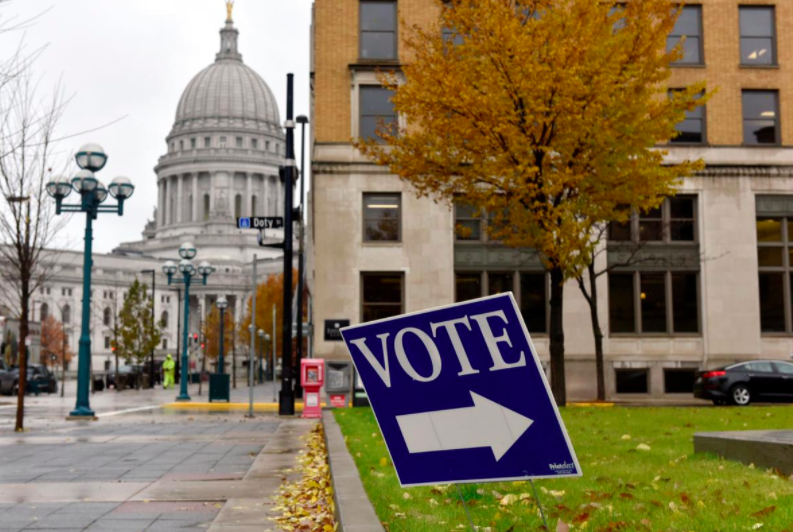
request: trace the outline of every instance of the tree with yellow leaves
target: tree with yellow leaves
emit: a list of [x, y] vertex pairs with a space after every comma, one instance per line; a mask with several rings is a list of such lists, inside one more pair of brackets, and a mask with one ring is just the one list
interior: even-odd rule
[[353, 141], [362, 152], [412, 185], [417, 195], [449, 203], [457, 201], [473, 205], [490, 218], [489, 237], [511, 247], [532, 247], [540, 253], [551, 280], [551, 316], [550, 339], [552, 389], [558, 405], [566, 404], [562, 294], [565, 280], [577, 277], [590, 263], [597, 242], [591, 235], [602, 222], [626, 222], [632, 211], [652, 209], [673, 193], [681, 178], [698, 170], [700, 162], [664, 165], [664, 151], [655, 147], [676, 136], [675, 125], [684, 119], [685, 112], [703, 104], [704, 84], [691, 85], [668, 99], [665, 85], [670, 75], [669, 65], [680, 55], [679, 48], [667, 53], [666, 42], [678, 15], [667, 0], [620, 1], [586, 0], [455, 0], [442, 4], [439, 22], [430, 26], [405, 28], [404, 47], [407, 52], [401, 80], [395, 73], [382, 75], [381, 81], [394, 92], [393, 105], [406, 127], [380, 125], [377, 139]]

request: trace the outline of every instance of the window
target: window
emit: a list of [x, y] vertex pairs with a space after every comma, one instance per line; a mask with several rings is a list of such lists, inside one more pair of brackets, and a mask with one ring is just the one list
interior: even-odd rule
[[667, 51], [670, 52], [683, 40], [682, 57], [673, 64], [680, 65], [698, 65], [703, 64], [702, 41], [702, 10], [701, 6], [684, 6], [681, 11], [674, 28], [667, 38]]
[[270, 141], [265, 141], [265, 151], [270, 151]]
[[254, 138], [252, 138], [251, 141], [251, 149], [256, 150], [258, 149], [258, 139]]
[[63, 307], [62, 312], [62, 320], [61, 320], [63, 324], [70, 324], [71, 322], [71, 308], [68, 304]]
[[482, 239], [482, 220], [478, 213], [477, 207], [463, 203], [455, 204], [455, 224], [456, 240], [461, 241], [478, 241]]
[[753, 362], [745, 364], [745, 370], [749, 372], [768, 373], [774, 373], [774, 369], [771, 362], [763, 361], [761, 362]]
[[[706, 142], [706, 137], [705, 130], [706, 126], [705, 113], [705, 105], [696, 107], [693, 111], [686, 111], [684, 120], [675, 126], [678, 135], [674, 138], [670, 140], [672, 144], [702, 144]], [[670, 90], [670, 97], [674, 96], [675, 92], [679, 92], [679, 90]]]
[[211, 146], [211, 137], [204, 137], [204, 148], [210, 148]]
[[782, 362], [775, 362], [774, 365], [779, 373], [793, 376], [793, 364]]
[[768, 333], [788, 333], [793, 332], [791, 321], [791, 301], [790, 292], [793, 288], [793, 216], [788, 217], [758, 217], [756, 224], [757, 228], [760, 308], [761, 331]]
[[162, 348], [163, 350], [167, 350], [168, 348], [168, 341], [167, 339], [163, 339], [162, 342]]
[[225, 148], [226, 147], [227, 139], [225, 136], [221, 136], [220, 139], [220, 146], [221, 148]]
[[615, 272], [609, 274], [609, 311], [610, 333], [661, 334], [695, 334], [699, 332], [699, 307], [698, 272], [660, 271], [643, 271], [641, 272]]
[[691, 369], [678, 368], [674, 369], [664, 369], [664, 379], [665, 393], [682, 393], [691, 394], [694, 390], [694, 383], [696, 379], [696, 369]]
[[180, 151], [183, 151], [184, 149], [184, 142], [185, 141], [181, 140], [179, 142], [179, 147]]
[[514, 289], [513, 284], [513, 273], [488, 272], [488, 295], [495, 295], [508, 292], [513, 292]]
[[455, 298], [456, 302], [462, 302], [482, 297], [482, 274], [477, 272], [478, 273], [456, 273], [455, 280]]
[[160, 323], [162, 328], [168, 328], [169, 326], [169, 314], [167, 311], [163, 311], [161, 315]]
[[649, 371], [645, 368], [638, 369], [615, 369], [616, 393], [621, 394], [645, 394], [649, 393], [648, 379], [649, 375]]
[[251, 216], [256, 218], [257, 214], [257, 209], [258, 199], [257, 195], [253, 195], [251, 199]]
[[235, 144], [236, 148], [243, 148], [243, 138], [241, 137], [236, 137], [235, 142]]
[[197, 141], [196, 143], [196, 138], [191, 138], [190, 141], [190, 145], [191, 149], [195, 149], [196, 147]]
[[780, 142], [778, 118], [778, 91], [743, 91], [744, 145], [774, 145]]
[[399, 273], [363, 273], [362, 278], [362, 322], [366, 322], [396, 316], [403, 313], [403, 275]]
[[397, 6], [395, 1], [377, 0], [363, 0], [360, 4], [360, 59], [365, 60], [395, 60], [397, 56], [397, 41], [396, 36]]
[[207, 193], [203, 197], [203, 219], [204, 221], [208, 221], [210, 217], [210, 197]]
[[242, 216], [242, 197], [239, 193], [234, 198], [234, 218], [238, 218]]
[[377, 129], [381, 127], [387, 131], [393, 126], [397, 125], [397, 116], [391, 100], [393, 92], [386, 88], [378, 86], [360, 86], [360, 109], [359, 136], [362, 140], [373, 139], [381, 143], [384, 141], [376, 134]]
[[110, 349], [111, 345], [111, 338], [106, 336], [105, 338], [104, 336], [104, 348], [106, 349]]
[[746, 66], [769, 65], [776, 65], [775, 18], [775, 11], [773, 6], [740, 6], [741, 64]]
[[677, 196], [673, 198], [667, 198], [661, 206], [646, 212], [635, 213], [627, 223], [612, 223], [609, 227], [609, 240], [617, 242], [658, 242], [668, 244], [674, 242], [696, 242], [696, 206], [697, 202], [695, 196]]
[[363, 241], [368, 242], [376, 242], [385, 241], [398, 242], [401, 238], [401, 194], [397, 193], [388, 194], [372, 193], [364, 193], [363, 198]]
[[72, 295], [72, 289], [70, 288], [62, 288], [62, 296], [65, 297], [71, 297]]
[[40, 307], [40, 322], [42, 322], [46, 321], [49, 316], [49, 307], [47, 303], [43, 303]]
[[103, 314], [103, 324], [108, 327], [111, 326], [112, 320], [112, 313], [111, 309], [108, 307], [104, 309]]

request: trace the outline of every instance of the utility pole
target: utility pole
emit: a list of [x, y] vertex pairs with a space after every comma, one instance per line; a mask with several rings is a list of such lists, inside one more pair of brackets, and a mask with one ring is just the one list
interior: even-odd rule
[[292, 314], [292, 295], [293, 221], [293, 182], [295, 174], [294, 133], [295, 125], [293, 107], [293, 88], [294, 74], [289, 73], [287, 77], [287, 113], [285, 125], [286, 131], [286, 160], [280, 171], [284, 183], [285, 193], [284, 224], [284, 260], [283, 264], [284, 286], [283, 302], [284, 310], [282, 333], [282, 387], [279, 394], [279, 415], [288, 416], [295, 416], [295, 401], [292, 378], [292, 363], [291, 356], [292, 340], [291, 336]]

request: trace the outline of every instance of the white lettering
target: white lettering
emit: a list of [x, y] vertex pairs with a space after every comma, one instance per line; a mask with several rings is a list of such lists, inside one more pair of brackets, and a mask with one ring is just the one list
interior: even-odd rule
[[460, 376], [476, 374], [480, 372], [472, 368], [466, 352], [460, 338], [459, 333], [456, 328], [456, 324], [463, 324], [470, 332], [471, 326], [467, 316], [464, 317], [439, 323], [430, 323], [433, 335], [437, 338], [437, 329], [441, 328], [445, 328], [448, 334], [462, 369], [458, 374]]
[[501, 336], [495, 337], [488, 321], [489, 317], [499, 317], [507, 324], [507, 319], [503, 311], [499, 310], [493, 312], [472, 316], [471, 319], [475, 320], [482, 332], [485, 341], [494, 364], [489, 371], [494, 371], [519, 367], [526, 366], [525, 354], [521, 350], [519, 361], [512, 363], [506, 363], [499, 349], [498, 343], [503, 342], [512, 348], [512, 343], [505, 328]]
[[[430, 382], [436, 379], [440, 373], [441, 369], [441, 359], [437, 347], [429, 336], [424, 332], [416, 328], [405, 328], [398, 333], [395, 339], [395, 352], [398, 360], [405, 372], [415, 380], [422, 382]], [[432, 364], [433, 369], [432, 374], [428, 377], [424, 377], [417, 373], [408, 359], [403, 344], [403, 336], [408, 333], [413, 333], [420, 339], [428, 351]]]
[[390, 374], [388, 361], [387, 340], [390, 333], [386, 333], [376, 336], [381, 339], [383, 357], [384, 355], [384, 363], [382, 366], [365, 343], [366, 339], [362, 338], [350, 341], [359, 349], [366, 359], [381, 378], [387, 387], [391, 388]]

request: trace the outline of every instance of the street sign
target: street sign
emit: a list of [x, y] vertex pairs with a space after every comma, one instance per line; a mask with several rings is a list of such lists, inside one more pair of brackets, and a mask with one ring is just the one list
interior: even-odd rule
[[237, 219], [237, 229], [284, 229], [284, 221], [283, 217], [242, 217]]
[[[310, 323], [304, 322], [302, 324], [302, 335], [305, 339], [313, 334], [311, 328]], [[296, 323], [293, 322], [291, 332], [292, 330], [292, 337], [295, 338], [297, 334], [297, 328]]]
[[512, 294], [507, 293], [453, 305], [343, 328], [341, 332], [370, 401], [402, 486], [499, 481], [581, 475], [581, 469], [552, 395], [535, 349]]
[[350, 320], [344, 319], [326, 319], [324, 322], [324, 341], [342, 341], [342, 337], [340, 331], [340, 329], [350, 325]]

